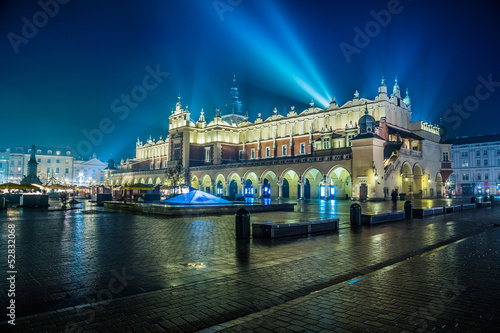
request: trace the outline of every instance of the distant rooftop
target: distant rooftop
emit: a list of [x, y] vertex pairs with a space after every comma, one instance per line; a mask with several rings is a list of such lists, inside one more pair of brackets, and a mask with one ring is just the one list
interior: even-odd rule
[[496, 142], [500, 142], [500, 134], [493, 134], [491, 135], [485, 135], [470, 137], [465, 136], [461, 138], [448, 139], [447, 141], [448, 141], [454, 145], [461, 145], [470, 144], [481, 143]]

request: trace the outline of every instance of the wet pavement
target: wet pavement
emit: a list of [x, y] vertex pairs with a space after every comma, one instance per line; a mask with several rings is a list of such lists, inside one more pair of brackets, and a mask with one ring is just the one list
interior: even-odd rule
[[[500, 228], [492, 226], [499, 221], [499, 207], [384, 224], [351, 231], [348, 221], [350, 201], [312, 201], [298, 204], [295, 212], [254, 213], [251, 222], [297, 220], [313, 217], [340, 217], [342, 229], [336, 233], [271, 240], [234, 240], [234, 216], [189, 217], [175, 218], [102, 212], [85, 202], [81, 209], [64, 211], [16, 210], [0, 211], [2, 243], [6, 244], [7, 224], [16, 224], [16, 332], [62, 331], [129, 332], [255, 331], [268, 332], [308, 331], [391, 332], [423, 330], [494, 332], [500, 325], [496, 301], [500, 295], [498, 284], [500, 272]], [[414, 208], [458, 204], [457, 198], [434, 200], [414, 200]], [[393, 211], [390, 202], [361, 203], [364, 213]], [[2, 306], [5, 310], [9, 285], [4, 276], [0, 281]], [[7, 272], [7, 249], [2, 244], [0, 267]], [[403, 202], [399, 202], [398, 212], [403, 210]]]

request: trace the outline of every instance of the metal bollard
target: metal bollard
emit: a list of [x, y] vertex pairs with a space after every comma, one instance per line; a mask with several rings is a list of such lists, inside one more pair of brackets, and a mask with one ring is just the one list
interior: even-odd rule
[[409, 200], [404, 203], [404, 205], [405, 219], [409, 219], [412, 218], [413, 214], [413, 205], [411, 201]]
[[359, 227], [361, 224], [361, 207], [359, 204], [355, 203], [350, 206], [350, 221], [351, 227]]
[[246, 209], [242, 208], [236, 212], [235, 217], [235, 224], [236, 238], [239, 239], [246, 239], [250, 238], [250, 214]]

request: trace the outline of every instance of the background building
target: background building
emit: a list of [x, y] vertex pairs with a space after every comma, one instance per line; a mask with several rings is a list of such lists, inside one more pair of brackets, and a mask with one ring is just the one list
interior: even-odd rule
[[95, 153], [92, 158], [88, 160], [73, 160], [73, 169], [74, 171], [72, 180], [74, 185], [75, 184], [81, 185], [86, 184], [101, 184], [104, 180], [104, 170], [107, 166], [107, 164], [97, 159]]
[[463, 195], [468, 196], [490, 194], [500, 194], [500, 135], [488, 135], [472, 137], [465, 137], [448, 140], [453, 144], [452, 149], [452, 155], [454, 167], [454, 172], [449, 182], [450, 190], [457, 195]]
[[352, 100], [341, 106], [333, 99], [327, 109], [316, 107], [312, 101], [308, 108], [299, 113], [292, 107], [286, 115], [279, 114], [276, 107], [268, 118], [263, 119], [261, 112], [253, 123], [243, 116], [234, 80], [226, 114], [222, 115], [218, 109], [213, 120], [207, 124], [203, 110], [197, 122], [191, 120], [190, 111], [182, 106], [180, 97], [169, 118], [169, 128], [167, 138], [156, 141], [151, 138], [144, 143], [137, 139], [135, 158], [122, 161], [117, 172], [113, 173], [108, 182], [119, 185], [141, 182], [158, 185], [168, 183], [164, 169], [180, 164], [186, 168], [187, 184], [214, 194], [233, 198], [241, 196], [303, 199], [332, 198], [352, 198], [374, 200], [389, 198], [392, 188], [411, 197], [441, 197], [444, 193], [444, 183], [453, 171], [450, 159], [452, 145], [445, 141], [445, 134], [439, 127], [421, 121], [411, 122], [411, 100], [407, 90], [403, 99], [397, 79], [389, 96], [384, 79], [378, 89], [378, 95], [372, 100], [361, 98], [356, 90]]
[[8, 182], [9, 166], [10, 147], [9, 149], [8, 147], [5, 151], [0, 151], [0, 183], [4, 183]]
[[[104, 170], [107, 164], [97, 159], [95, 154], [88, 160], [76, 159], [72, 149], [68, 147], [35, 147], [36, 151], [37, 175], [44, 185], [48, 182], [52, 182], [67, 184], [98, 184], [104, 182]], [[19, 147], [12, 149], [8, 149], [4, 152], [0, 152], [0, 178], [3, 178], [2, 182], [15, 182], [19, 183], [28, 173], [28, 162], [30, 159], [32, 147]]]

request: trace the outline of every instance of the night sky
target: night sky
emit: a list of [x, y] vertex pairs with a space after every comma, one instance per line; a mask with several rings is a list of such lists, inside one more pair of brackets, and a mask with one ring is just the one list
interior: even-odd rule
[[[217, 0], [140, 1], [44, 0], [46, 15], [38, 1], [1, 1], [0, 10], [0, 108], [2, 117], [0, 149], [22, 145], [55, 146], [72, 146], [79, 155], [88, 156], [95, 152], [100, 159], [133, 157], [137, 137], [144, 141], [151, 135], [155, 138], [167, 135], [168, 117], [180, 93], [183, 105], [188, 105], [196, 122], [202, 107], [211, 121], [217, 107], [224, 109], [234, 74], [237, 78], [241, 98], [252, 122], [260, 112], [266, 119], [275, 107], [284, 115], [293, 104], [301, 112], [313, 98], [317, 105], [324, 106], [334, 95], [340, 105], [350, 100], [357, 88], [361, 97], [374, 98], [383, 75], [391, 92], [396, 74], [403, 94], [408, 87], [412, 101], [412, 119], [437, 123], [442, 116], [451, 137], [499, 133], [500, 77], [499, 58], [500, 6], [497, 1], [379, 1]], [[95, 134], [93, 144], [83, 133], [95, 133], [100, 126], [106, 129], [101, 138]], [[122, 99], [134, 91], [137, 101]]]

